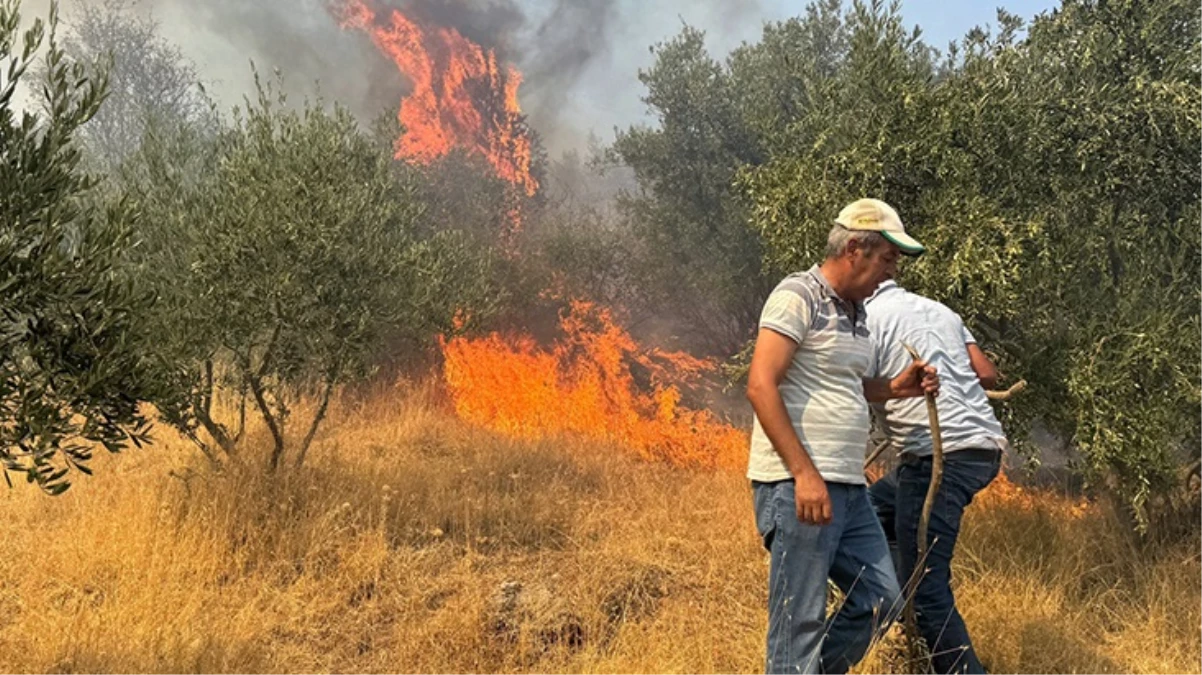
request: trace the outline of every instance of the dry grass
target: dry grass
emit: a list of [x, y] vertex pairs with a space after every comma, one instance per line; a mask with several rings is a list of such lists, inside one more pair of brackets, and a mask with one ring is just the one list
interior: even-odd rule
[[[689, 471], [637, 462], [620, 449], [568, 440], [528, 443], [505, 440], [458, 423], [420, 394], [380, 396], [361, 409], [336, 411], [303, 471], [268, 481], [252, 466], [232, 466], [220, 475], [205, 470], [188, 444], [165, 431], [154, 449], [98, 460], [96, 479], [80, 478], [68, 495], [50, 499], [25, 486], [0, 493], [0, 671], [394, 671], [754, 672], [761, 668], [767, 562], [754, 533], [748, 489], [739, 475]], [[994, 507], [970, 510], [957, 569], [960, 602], [986, 664], [998, 672], [1200, 672], [1201, 570], [1197, 539], [1140, 552], [1101, 514], [1069, 521], [1055, 509]], [[889, 643], [872, 653], [862, 669], [889, 670], [902, 667]]]

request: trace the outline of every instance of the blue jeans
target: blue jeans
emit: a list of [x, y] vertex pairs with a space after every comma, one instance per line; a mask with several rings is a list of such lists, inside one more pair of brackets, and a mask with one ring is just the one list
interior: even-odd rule
[[[802, 524], [797, 518], [794, 481], [787, 480], [769, 483], [752, 482], [757, 528], [770, 555], [766, 673], [844, 673], [864, 656], [874, 637], [874, 628], [883, 632], [901, 610], [900, 591], [884, 532], [872, 508], [865, 486], [827, 482], [834, 519], [826, 526]], [[830, 622], [826, 621], [827, 581], [829, 577], [845, 593], [846, 601]]]
[[[928, 530], [928, 551], [923, 574], [913, 595], [918, 628], [932, 655], [932, 666], [936, 673], [986, 673], [973, 649], [966, 626], [955, 605], [951, 582], [951, 561], [960, 528], [962, 514], [977, 493], [988, 485], [999, 473], [1001, 452], [979, 449], [948, 452], [945, 456], [943, 477], [933, 508]], [[872, 485], [869, 491], [872, 502], [891, 543], [897, 550], [898, 577], [905, 584], [911, 577], [916, 566], [918, 526], [931, 477], [932, 459], [903, 457], [903, 463], [894, 471]]]

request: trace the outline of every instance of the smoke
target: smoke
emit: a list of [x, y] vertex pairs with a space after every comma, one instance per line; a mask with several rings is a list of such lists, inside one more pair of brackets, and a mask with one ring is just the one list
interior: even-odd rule
[[[712, 53], [722, 55], [742, 40], [756, 40], [763, 20], [781, 18], [778, 0], [663, 0], [651, 4], [633, 0], [377, 0], [373, 6], [399, 8], [411, 15], [436, 24], [450, 27], [516, 65], [524, 73], [520, 97], [523, 110], [552, 153], [584, 148], [591, 132], [607, 138], [613, 128], [647, 121], [637, 71], [653, 63], [648, 47], [678, 33], [684, 22], [708, 31]], [[253, 94], [252, 60], [261, 74], [280, 69], [288, 96], [299, 98], [320, 92], [325, 99], [340, 101], [365, 122], [396, 108], [409, 87], [407, 80], [361, 31], [342, 30], [330, 10], [330, 0], [134, 0], [136, 10], [150, 14], [160, 25], [162, 33], [194, 61], [209, 91], [226, 108]], [[25, 0], [23, 13], [44, 16], [48, 0]], [[64, 17], [69, 21], [73, 5], [103, 0], [63, 0]]]

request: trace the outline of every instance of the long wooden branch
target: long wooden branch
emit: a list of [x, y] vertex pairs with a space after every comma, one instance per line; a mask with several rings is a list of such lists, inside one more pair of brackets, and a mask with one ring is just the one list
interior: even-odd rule
[[[917, 627], [916, 612], [913, 600], [922, 577], [929, 546], [927, 540], [930, 518], [942, 478], [944, 457], [937, 405], [934, 394], [926, 393], [925, 398], [932, 442], [933, 459], [931, 476], [918, 527], [916, 565], [907, 584], [905, 613], [907, 631], [910, 636], [910, 651], [912, 658], [919, 654], [918, 645], [919, 633]], [[902, 345], [916, 363], [923, 360], [915, 348], [903, 342]]]
[[[1027, 386], [1027, 380], [1021, 380], [1005, 390], [986, 390], [985, 393], [990, 400], [1003, 401], [1007, 401], [1015, 395], [1023, 391]], [[876, 446], [869, 454], [864, 463], [864, 468], [866, 469], [879, 459], [883, 452], [890, 447], [890, 441], [886, 439]]]
[[[925, 564], [930, 546], [928, 542], [929, 523], [937, 495], [941, 485], [944, 466], [944, 454], [936, 400], [934, 394], [926, 393], [925, 398], [932, 443], [932, 466], [931, 477], [918, 526], [916, 568], [907, 584], [906, 601], [906, 613], [907, 630], [911, 636], [911, 655], [917, 655], [917, 626], [913, 598], [923, 575], [920, 570]], [[1027, 385], [1026, 380], [1021, 380], [1005, 391], [986, 391], [988, 399], [1004, 401], [1023, 390]], [[915, 362], [922, 361], [921, 355], [910, 344], [901, 344]]]
[[[932, 442], [933, 460], [931, 478], [923, 508], [918, 530], [918, 545], [917, 560], [921, 561], [925, 559], [928, 546], [927, 540], [930, 518], [942, 478], [944, 457], [937, 405], [934, 394], [926, 393], [925, 398]], [[922, 360], [918, 352], [910, 345], [903, 343], [903, 346], [907, 351], [915, 362]]]

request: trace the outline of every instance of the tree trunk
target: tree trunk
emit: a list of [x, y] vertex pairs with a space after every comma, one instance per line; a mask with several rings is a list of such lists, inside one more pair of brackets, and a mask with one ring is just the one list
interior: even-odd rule
[[[215, 386], [213, 362], [211, 358], [205, 360], [203, 387], [200, 399], [200, 404], [196, 411], [196, 419], [222, 450], [229, 456], [233, 456], [237, 442], [237, 438], [231, 438], [225, 426], [213, 420], [211, 412]], [[201, 450], [208, 454], [212, 451], [205, 443]], [[193, 439], [199, 444], [199, 439]]]
[[260, 412], [272, 435], [274, 444], [270, 462], [270, 470], [273, 474], [277, 469], [284, 451], [284, 437], [281, 422], [273, 412], [266, 398], [262, 383], [256, 376], [248, 375], [247, 380]]
[[326, 414], [334, 385], [334, 377], [332, 376], [327, 379], [319, 408], [314, 417], [307, 433], [299, 449], [298, 455], [294, 466], [299, 469], [303, 464], [308, 450], [315, 435], [317, 429]]
[[233, 438], [233, 444], [235, 445], [240, 441], [244, 434], [246, 427], [246, 417], [247, 387], [244, 381], [240, 387], [239, 396], [239, 422]]
[[199, 437], [190, 429], [185, 428], [183, 432], [199, 449], [209, 462], [212, 469], [217, 470], [221, 469], [221, 463], [213, 449]]
[[281, 404], [278, 416], [270, 407], [262, 383], [274, 356], [274, 351], [283, 326], [278, 320], [280, 309], [277, 301], [275, 305], [276, 323], [269, 338], [258, 368], [253, 367], [253, 351], [249, 350], [243, 359], [245, 372], [244, 379], [246, 385], [250, 388], [262, 416], [273, 438], [273, 449], [270, 462], [270, 472], [274, 473], [278, 467], [285, 448], [285, 440], [283, 428], [285, 413]]

